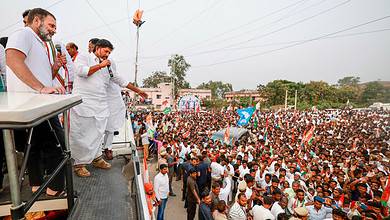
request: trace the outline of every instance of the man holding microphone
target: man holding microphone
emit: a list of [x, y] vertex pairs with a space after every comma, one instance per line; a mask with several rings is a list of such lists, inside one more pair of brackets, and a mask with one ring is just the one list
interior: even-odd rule
[[110, 81], [122, 87], [125, 87], [137, 93], [141, 96], [145, 98], [147, 97], [146, 93], [120, 77], [116, 71], [115, 63], [108, 58], [114, 47], [108, 40], [100, 39], [96, 44], [93, 53], [78, 55], [75, 61], [76, 71], [73, 92], [75, 94], [81, 95], [83, 103], [75, 107], [71, 110], [70, 123], [70, 146], [72, 151], [72, 155], [75, 161], [75, 173], [81, 177], [86, 177], [90, 176], [90, 172], [86, 168], [86, 164], [91, 164], [97, 168], [104, 169], [111, 169], [111, 165], [102, 158], [101, 146], [104, 133], [110, 113], [108, 98], [108, 92]]

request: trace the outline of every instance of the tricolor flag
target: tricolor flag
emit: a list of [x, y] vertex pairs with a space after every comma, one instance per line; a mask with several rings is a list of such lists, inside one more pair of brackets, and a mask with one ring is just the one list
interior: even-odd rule
[[166, 99], [163, 103], [162, 101], [162, 107], [164, 115], [165, 114], [169, 114], [171, 111], [171, 107], [170, 107], [168, 102]]
[[306, 134], [304, 134], [303, 140], [302, 140], [304, 144], [307, 143], [308, 143], [310, 146], [313, 140], [313, 137], [315, 128], [314, 124]]

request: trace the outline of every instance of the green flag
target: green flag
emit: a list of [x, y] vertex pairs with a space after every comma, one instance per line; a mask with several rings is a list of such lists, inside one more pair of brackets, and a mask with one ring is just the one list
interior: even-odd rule
[[258, 120], [257, 116], [255, 116], [254, 123], [254, 128], [257, 129], [258, 125]]
[[164, 114], [169, 114], [171, 112], [171, 108], [170, 107], [166, 107], [163, 111]]

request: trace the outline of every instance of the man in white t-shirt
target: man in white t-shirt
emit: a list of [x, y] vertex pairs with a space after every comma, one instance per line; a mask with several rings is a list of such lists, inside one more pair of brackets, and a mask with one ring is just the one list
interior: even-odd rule
[[259, 206], [260, 205], [255, 205], [252, 210], [253, 212], [253, 219], [256, 220], [264, 220], [268, 219], [272, 220], [276, 219], [271, 212], [270, 209], [271, 208], [273, 204], [273, 200], [271, 197], [265, 196], [263, 199], [263, 205]]
[[210, 164], [211, 173], [212, 185], [215, 182], [220, 180], [224, 174], [224, 168], [220, 163], [220, 158], [217, 158], [217, 161]]
[[[27, 26], [15, 32], [9, 37], [6, 50], [6, 61], [9, 68], [7, 72], [7, 85], [8, 91], [19, 92], [30, 92], [50, 94], [51, 93], [62, 94], [66, 91], [62, 88], [53, 86], [52, 75], [59, 71], [59, 58], [55, 61], [53, 67], [50, 63], [44, 41], [49, 41], [56, 32], [56, 18], [49, 12], [40, 8], [30, 10], [27, 20]], [[47, 120], [34, 128], [31, 144], [30, 156], [27, 164], [27, 168], [29, 172], [29, 181], [34, 193], [43, 182], [43, 176], [45, 172], [42, 172], [42, 167], [46, 170], [47, 174], [51, 174], [63, 158], [61, 149], [57, 147], [57, 141], [50, 132], [50, 127]], [[59, 195], [63, 192], [64, 184], [64, 180], [63, 169], [60, 172], [49, 185], [46, 191], [47, 195]], [[63, 130], [57, 116], [49, 120], [60, 142], [61, 146], [64, 146], [63, 139], [64, 135]], [[42, 163], [42, 155], [46, 158], [44, 167]], [[43, 140], [46, 144], [41, 144]]]

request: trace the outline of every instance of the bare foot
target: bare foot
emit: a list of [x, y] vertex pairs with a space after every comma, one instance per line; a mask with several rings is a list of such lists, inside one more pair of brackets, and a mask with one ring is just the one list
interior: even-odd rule
[[46, 193], [47, 195], [52, 196], [56, 195], [57, 191], [52, 190], [49, 188], [47, 188]]
[[32, 192], [34, 193], [38, 190], [40, 186], [32, 186]]

